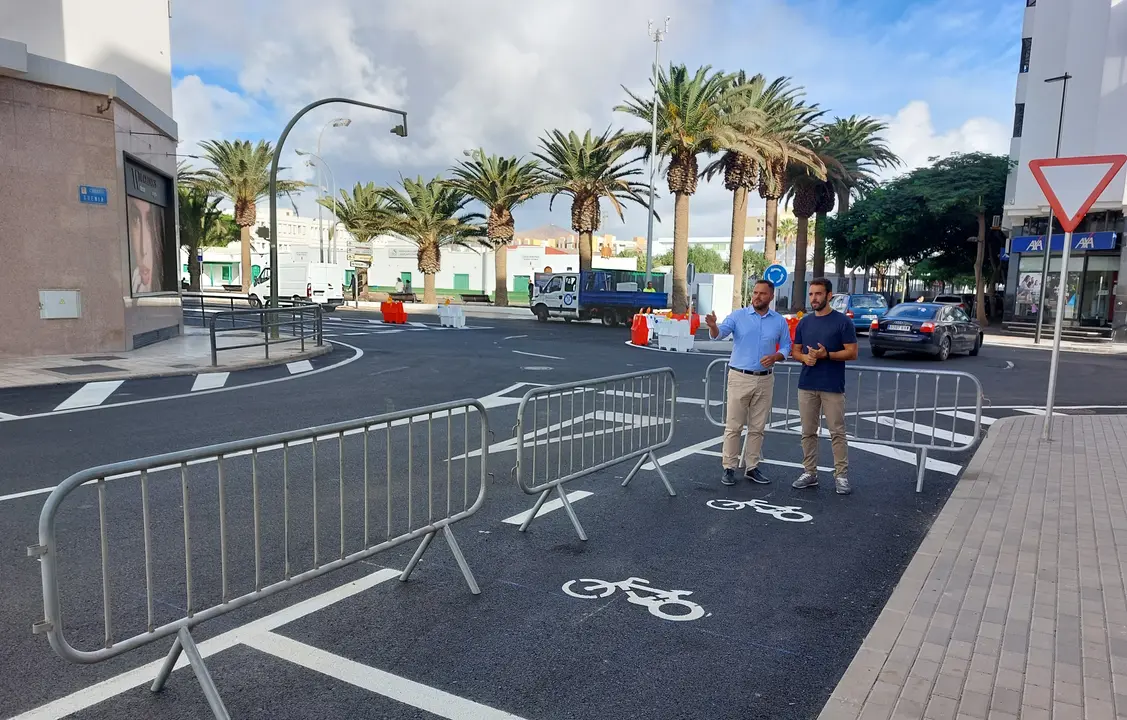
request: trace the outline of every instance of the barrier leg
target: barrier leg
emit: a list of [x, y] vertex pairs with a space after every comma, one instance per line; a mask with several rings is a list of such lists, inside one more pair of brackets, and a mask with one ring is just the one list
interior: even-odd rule
[[230, 716], [206, 667], [196, 645], [187, 628], [181, 628], [177, 635], [179, 643], [187, 656], [201, 687], [216, 720], [230, 720]]
[[443, 530], [444, 536], [451, 551], [456, 561], [459, 566], [472, 594], [477, 595], [481, 592], [477, 583], [467, 562], [464, 557], [449, 525], [444, 525]]
[[561, 484], [555, 487], [562, 501], [562, 505], [570, 519], [580, 539], [585, 542], [588, 539]]
[[424, 536], [422, 541], [399, 578], [402, 582], [406, 582], [423, 555], [429, 546], [435, 536], [436, 532], [430, 532]]
[[539, 496], [533, 507], [519, 529], [521, 532], [525, 532], [533, 519], [537, 516], [537, 514], [546, 500], [551, 491], [550, 489], [543, 491]]
[[648, 454], [648, 456], [658, 473], [668, 492], [671, 497], [676, 497], [676, 493], [669, 481], [652, 450]]
[[155, 693], [160, 692], [172, 672], [181, 653], [182, 647], [178, 636], [176, 637], [170, 650], [151, 687], [151, 691]]
[[638, 461], [630, 472], [626, 477], [622, 484], [623, 487], [626, 487], [643, 465], [650, 455], [645, 454], [640, 457]]
[[926, 467], [928, 455], [928, 450], [925, 448], [921, 448], [918, 464], [916, 491], [918, 493], [923, 492], [924, 476], [926, 471]]

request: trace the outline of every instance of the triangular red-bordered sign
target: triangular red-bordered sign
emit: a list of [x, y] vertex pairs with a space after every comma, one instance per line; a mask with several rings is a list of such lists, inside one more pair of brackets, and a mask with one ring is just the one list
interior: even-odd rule
[[[1033, 176], [1043, 192], [1065, 232], [1073, 232], [1090, 208], [1127, 162], [1127, 155], [1106, 155], [1032, 160], [1028, 163]], [[1089, 165], [1108, 165], [1109, 169], [1082, 203], [1074, 214], [1069, 214], [1044, 174], [1044, 168], [1083, 166]]]

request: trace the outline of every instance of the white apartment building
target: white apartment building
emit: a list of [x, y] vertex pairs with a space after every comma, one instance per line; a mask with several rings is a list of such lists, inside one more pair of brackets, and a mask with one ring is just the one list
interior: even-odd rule
[[[1061, 271], [1062, 230], [1055, 222], [1050, 248], [1050, 272], [1047, 284], [1042, 288], [1043, 249], [1050, 207], [1029, 168], [1029, 160], [1055, 157], [1059, 136], [1059, 157], [1127, 153], [1127, 71], [1127, 3], [1122, 0], [1026, 0], [1017, 80], [1013, 134], [1010, 157], [1018, 163], [1007, 182], [1004, 224], [1010, 231], [1004, 319], [1015, 329], [1035, 321], [1044, 296], [1046, 321], [1053, 320]], [[1127, 267], [1122, 251], [1123, 213], [1127, 197], [1127, 179], [1122, 172], [1099, 197], [1073, 239], [1067, 277], [1064, 327], [1115, 336], [1118, 341], [1127, 340]]]

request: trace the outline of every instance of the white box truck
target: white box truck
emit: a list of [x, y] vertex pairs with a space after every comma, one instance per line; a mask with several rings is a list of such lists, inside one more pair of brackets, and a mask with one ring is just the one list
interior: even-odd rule
[[[346, 273], [343, 267], [334, 263], [309, 263], [280, 264], [278, 268], [278, 296], [282, 300], [313, 302], [320, 304], [325, 311], [331, 311], [344, 303], [343, 291]], [[252, 307], [261, 307], [268, 304], [270, 295], [270, 281], [272, 269], [268, 267], [263, 270], [250, 290], [248, 299]]]

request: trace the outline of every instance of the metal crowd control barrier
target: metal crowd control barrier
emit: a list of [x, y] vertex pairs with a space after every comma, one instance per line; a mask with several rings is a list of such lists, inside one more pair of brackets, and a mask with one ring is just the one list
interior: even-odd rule
[[[982, 437], [982, 387], [976, 376], [963, 372], [846, 366], [846, 427], [849, 441], [919, 451], [916, 492], [922, 492], [929, 452], [960, 452], [973, 448]], [[788, 362], [776, 365], [773, 406], [764, 432], [801, 436], [801, 422], [798, 410], [798, 380], [802, 365]], [[710, 363], [705, 372], [705, 415], [713, 425], [724, 427], [727, 408], [727, 360], [719, 359]], [[958, 432], [959, 421], [970, 422], [973, 428], [969, 434]], [[931, 425], [920, 424], [917, 420], [931, 420]]]
[[[481, 592], [450, 527], [478, 512], [485, 499], [490, 429], [484, 407], [475, 400], [464, 400], [91, 468], [66, 478], [47, 498], [40, 514], [38, 543], [27, 551], [40, 562], [45, 619], [33, 625], [33, 633], [46, 634], [54, 651], [67, 662], [98, 663], [165, 638], [173, 638], [172, 647], [151, 688], [159, 692], [184, 651], [216, 718], [229, 717], [190, 631], [198, 624], [416, 539], [421, 541], [399, 578], [405, 582], [436, 535], [442, 533], [472, 593]], [[101, 563], [85, 563], [75, 549], [98, 548]], [[81, 612], [101, 590], [101, 613]]]
[[624, 488], [648, 460], [657, 471], [670, 496], [677, 496], [653, 452], [669, 444], [673, 438], [676, 403], [676, 384], [673, 369], [663, 368], [532, 389], [524, 395], [518, 408], [515, 435], [517, 459], [513, 472], [521, 491], [539, 497], [520, 527], [521, 532], [526, 530], [554, 489], [581, 540], [588, 539], [562, 486], [571, 481], [635, 458], [637, 462], [621, 484]]
[[[307, 338], [319, 346], [323, 345], [323, 310], [318, 303], [285, 307], [222, 311], [214, 313], [209, 320], [212, 366], [218, 365], [218, 352], [229, 350], [262, 347], [268, 360], [271, 346], [291, 342], [299, 342], [304, 353]], [[219, 333], [253, 329], [257, 339], [260, 332], [262, 337], [252, 342], [219, 346], [218, 341]], [[282, 331], [289, 337], [281, 337]], [[226, 319], [226, 328], [221, 326]]]

